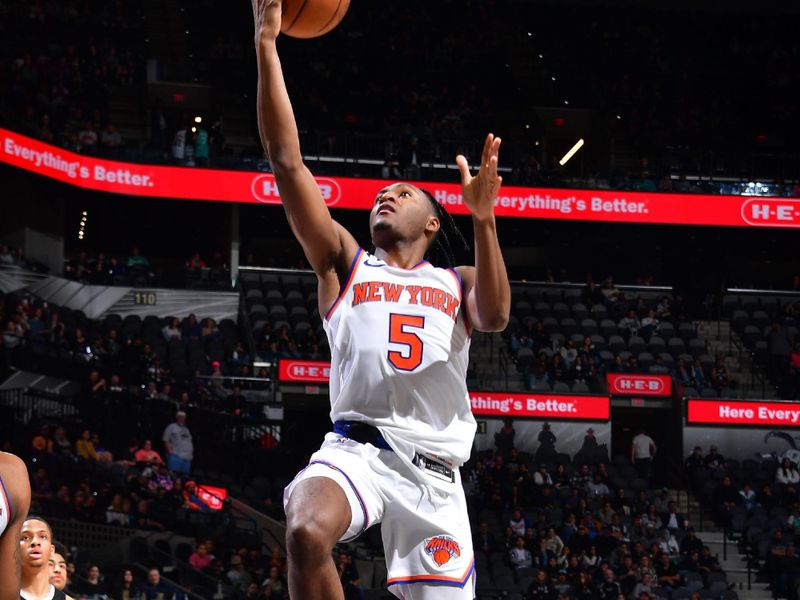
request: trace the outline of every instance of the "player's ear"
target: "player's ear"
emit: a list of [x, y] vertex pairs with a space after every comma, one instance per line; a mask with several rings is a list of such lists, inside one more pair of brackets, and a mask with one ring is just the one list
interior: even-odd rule
[[432, 234], [436, 234], [440, 230], [441, 224], [438, 217], [431, 215], [428, 219], [425, 230]]

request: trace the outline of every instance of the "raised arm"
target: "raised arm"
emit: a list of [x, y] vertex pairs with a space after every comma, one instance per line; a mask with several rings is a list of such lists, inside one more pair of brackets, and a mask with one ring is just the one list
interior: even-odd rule
[[476, 176], [471, 176], [466, 158], [460, 154], [456, 159], [461, 173], [464, 202], [472, 214], [475, 251], [475, 267], [461, 267], [457, 269], [461, 278], [468, 318], [472, 327], [480, 331], [502, 331], [507, 325], [510, 313], [510, 286], [497, 235], [494, 211], [494, 202], [503, 179], [497, 174], [498, 156], [501, 140], [489, 134], [485, 141], [480, 168]]
[[252, 0], [254, 15], [258, 73], [258, 124], [261, 141], [268, 155], [288, 220], [293, 232], [301, 244], [312, 267], [322, 281], [328, 281], [337, 289], [326, 292], [338, 293], [338, 284], [346, 275], [347, 270], [358, 249], [357, 244], [351, 235], [333, 220], [312, 175], [303, 162], [295, 118], [284, 80], [275, 41], [280, 31], [281, 13], [281, 0]]

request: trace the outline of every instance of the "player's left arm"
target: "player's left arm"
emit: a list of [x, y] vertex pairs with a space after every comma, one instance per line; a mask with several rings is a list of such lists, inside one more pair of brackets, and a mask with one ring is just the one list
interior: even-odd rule
[[489, 133], [484, 144], [479, 171], [475, 176], [471, 176], [467, 159], [461, 154], [455, 159], [461, 173], [463, 201], [472, 214], [474, 233], [475, 267], [459, 266], [457, 271], [462, 281], [462, 291], [469, 324], [475, 329], [481, 331], [503, 331], [509, 321], [511, 296], [509, 282], [497, 235], [494, 205], [502, 180], [497, 171], [499, 151], [501, 140]]

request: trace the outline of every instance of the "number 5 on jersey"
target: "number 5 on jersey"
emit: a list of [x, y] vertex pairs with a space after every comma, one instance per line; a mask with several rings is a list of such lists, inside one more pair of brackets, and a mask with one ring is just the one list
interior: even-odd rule
[[396, 344], [407, 347], [404, 351], [388, 350], [388, 361], [398, 370], [412, 371], [421, 365], [424, 343], [417, 333], [408, 330], [424, 328], [425, 318], [421, 316], [391, 313], [389, 323], [389, 344]]

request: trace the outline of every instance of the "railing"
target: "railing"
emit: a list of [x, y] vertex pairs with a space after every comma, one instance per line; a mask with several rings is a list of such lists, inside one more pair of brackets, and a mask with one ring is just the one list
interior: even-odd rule
[[68, 546], [81, 548], [83, 550], [99, 550], [111, 544], [117, 544], [121, 541], [138, 535], [143, 536], [150, 534], [150, 532], [140, 530], [100, 524], [51, 517], [44, 515], [53, 528], [55, 537]]
[[262, 536], [262, 547], [271, 550], [276, 547], [280, 548], [285, 552], [285, 525], [267, 516], [245, 503], [232, 497], [231, 502], [231, 507], [235, 514], [239, 514], [241, 518], [250, 522], [258, 529], [260, 524], [260, 529]]
[[62, 397], [55, 394], [48, 394], [43, 392], [28, 390], [1, 390], [0, 395], [0, 406], [11, 408], [15, 412], [14, 421], [18, 423], [26, 424], [45, 418], [62, 420], [79, 416], [79, 412], [71, 399]]

